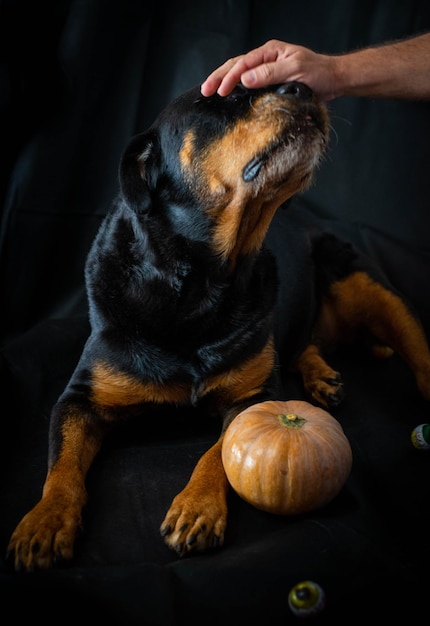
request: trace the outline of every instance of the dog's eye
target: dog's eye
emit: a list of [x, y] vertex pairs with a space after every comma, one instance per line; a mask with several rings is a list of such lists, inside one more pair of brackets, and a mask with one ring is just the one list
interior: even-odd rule
[[251, 182], [256, 178], [260, 171], [263, 164], [263, 157], [254, 157], [245, 167], [242, 174], [243, 180], [246, 182]]

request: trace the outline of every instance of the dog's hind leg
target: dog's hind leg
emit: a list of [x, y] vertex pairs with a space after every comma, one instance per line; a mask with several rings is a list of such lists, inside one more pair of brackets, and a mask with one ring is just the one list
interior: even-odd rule
[[306, 347], [297, 360], [297, 369], [301, 372], [307, 392], [319, 403], [324, 405], [335, 404], [339, 396], [340, 380], [337, 374], [326, 364], [322, 355], [323, 348], [327, 345], [335, 345], [364, 333], [369, 335], [380, 343], [389, 347], [403, 359], [414, 374], [419, 390], [426, 399], [430, 401], [430, 351], [425, 332], [420, 322], [401, 297], [374, 280], [365, 272], [357, 271], [343, 279], [332, 283], [328, 292], [324, 297], [321, 309], [315, 328], [315, 342]]

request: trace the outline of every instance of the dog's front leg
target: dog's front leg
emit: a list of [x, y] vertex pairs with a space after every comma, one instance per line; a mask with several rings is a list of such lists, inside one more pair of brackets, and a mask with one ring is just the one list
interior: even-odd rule
[[276, 360], [273, 341], [271, 335], [261, 351], [237, 367], [212, 379], [207, 388], [212, 391], [218, 390], [220, 395], [212, 397], [214, 411], [223, 417], [223, 425], [221, 435], [218, 440], [200, 459], [195, 468], [187, 485], [174, 499], [160, 529], [167, 545], [181, 556], [191, 552], [203, 551], [223, 545], [227, 519], [227, 494], [229, 490], [229, 484], [222, 461], [222, 451], [223, 435], [231, 422], [243, 410], [252, 404], [277, 397], [279, 392], [278, 372], [274, 367]]
[[215, 548], [223, 545], [227, 516], [227, 493], [229, 488], [221, 457], [222, 437], [201, 457], [196, 466], [186, 487], [175, 497], [161, 526], [161, 533], [169, 547], [176, 551], [179, 556], [183, 556], [192, 551], [203, 551], [210, 548]]
[[81, 513], [87, 499], [85, 480], [87, 472], [100, 447], [106, 426], [89, 413], [85, 414], [81, 407], [64, 404], [55, 406], [51, 420], [50, 439], [50, 461], [41, 499], [31, 511], [24, 516], [12, 535], [8, 548], [8, 556], [14, 559], [14, 569], [30, 571], [48, 568], [55, 564], [72, 558], [75, 539], [81, 525]]

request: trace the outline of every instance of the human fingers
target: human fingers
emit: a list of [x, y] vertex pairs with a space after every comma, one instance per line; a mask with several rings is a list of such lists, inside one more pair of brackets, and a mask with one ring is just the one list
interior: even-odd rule
[[201, 85], [201, 91], [203, 95], [208, 96], [212, 95], [217, 91], [219, 95], [224, 96], [228, 95], [240, 81], [243, 73], [267, 61], [275, 61], [279, 53], [278, 47], [284, 43], [276, 40], [271, 40], [259, 47], [252, 50], [245, 54], [237, 56], [228, 60], [212, 72]]
[[207, 96], [213, 95], [218, 90], [226, 75], [230, 75], [233, 77], [226, 82], [232, 87], [225, 93], [219, 95], [227, 95], [240, 80], [240, 72], [238, 75], [237, 70], [233, 71], [243, 55], [239, 57], [231, 58], [212, 72], [201, 85], [201, 91], [202, 95]]
[[229, 60], [210, 74], [202, 85], [201, 90], [203, 95], [212, 95], [216, 90], [220, 96], [227, 96], [241, 80], [245, 86], [252, 87], [265, 86], [271, 84], [283, 76], [281, 68], [276, 67], [276, 62], [290, 53], [296, 47], [287, 43], [276, 40], [270, 40], [261, 46], [252, 50], [245, 54]]
[[222, 66], [210, 74], [201, 86], [201, 91], [203, 95], [208, 96], [216, 92], [221, 96], [225, 96], [229, 94], [240, 81], [241, 83], [243, 77], [247, 77], [245, 86], [252, 87], [254, 81], [260, 86], [270, 83], [270, 77], [277, 72], [273, 68], [265, 66], [270, 64], [259, 65], [260, 61], [255, 60], [247, 55], [227, 62]]

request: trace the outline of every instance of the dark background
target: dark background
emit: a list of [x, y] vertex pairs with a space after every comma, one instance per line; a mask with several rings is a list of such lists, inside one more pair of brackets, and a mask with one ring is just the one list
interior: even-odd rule
[[[320, 52], [337, 53], [430, 30], [429, 0], [220, 0], [216, 1], [82, 0], [4, 0], [0, 2], [2, 195], [0, 255], [2, 422], [0, 554], [4, 554], [9, 536], [21, 516], [38, 500], [45, 475], [49, 411], [73, 369], [88, 331], [82, 269], [91, 241], [118, 188], [117, 172], [120, 155], [130, 137], [148, 127], [163, 105], [189, 87], [202, 81], [221, 61], [275, 38], [309, 46]], [[183, 487], [198, 457], [216, 440], [220, 426], [188, 411], [163, 416], [162, 421], [131, 424], [105, 447], [89, 475], [90, 502], [85, 512], [85, 532], [72, 565], [59, 570], [20, 576], [10, 572], [2, 559], [0, 585], [3, 608], [17, 620], [42, 618], [48, 623], [94, 616], [108, 623], [157, 625], [202, 624], [296, 623], [287, 605], [288, 589], [303, 579], [314, 579], [325, 588], [328, 600], [325, 611], [313, 619], [317, 623], [349, 623], [355, 619], [404, 617], [411, 623], [428, 615], [429, 452], [416, 450], [409, 441], [412, 428], [429, 420], [429, 406], [420, 398], [411, 374], [396, 356], [382, 363], [351, 352], [337, 355], [331, 363], [343, 372], [348, 398], [335, 413], [350, 440], [354, 456], [353, 472], [339, 497], [322, 510], [293, 520], [261, 513], [232, 495], [226, 545], [221, 552], [179, 560], [164, 545], [157, 531], [174, 494]], [[290, 209], [347, 237], [377, 262], [390, 280], [410, 299], [430, 331], [430, 103], [342, 98], [330, 103], [332, 130], [329, 152], [311, 189], [294, 200]], [[289, 217], [283, 217], [269, 238], [282, 260]], [[298, 380], [285, 379], [286, 397], [303, 397]]]

